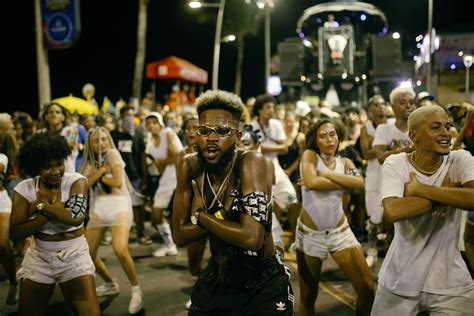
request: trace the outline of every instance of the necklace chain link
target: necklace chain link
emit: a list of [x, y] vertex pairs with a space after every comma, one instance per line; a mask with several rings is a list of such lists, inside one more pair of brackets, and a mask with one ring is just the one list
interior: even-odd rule
[[410, 161], [412, 165], [415, 169], [421, 173], [428, 175], [434, 175], [432, 174], [436, 173], [437, 169], [433, 171], [427, 171], [420, 168], [414, 161], [415, 156], [415, 152], [413, 152], [410, 158]]

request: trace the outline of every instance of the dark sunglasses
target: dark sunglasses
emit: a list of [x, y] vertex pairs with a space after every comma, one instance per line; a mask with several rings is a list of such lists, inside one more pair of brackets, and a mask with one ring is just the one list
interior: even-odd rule
[[205, 125], [199, 125], [196, 130], [198, 135], [203, 136], [209, 136], [211, 132], [214, 132], [217, 136], [222, 137], [223, 137], [227, 136], [231, 134], [233, 130], [238, 130], [236, 129], [231, 127], [225, 126], [219, 126], [213, 127]]

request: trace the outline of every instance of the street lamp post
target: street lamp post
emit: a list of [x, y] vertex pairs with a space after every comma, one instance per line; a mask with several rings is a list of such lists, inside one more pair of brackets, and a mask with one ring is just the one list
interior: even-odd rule
[[188, 5], [192, 8], [209, 7], [213, 7], [218, 8], [218, 12], [216, 24], [214, 44], [213, 58], [212, 81], [212, 89], [217, 91], [218, 87], [219, 61], [220, 55], [220, 47], [223, 19], [225, 4], [225, 0], [220, 0], [220, 3], [203, 3], [199, 1], [190, 1]]
[[466, 70], [466, 80], [465, 84], [466, 100], [467, 102], [471, 102], [470, 98], [469, 87], [469, 74], [470, 68], [472, 65], [473, 58], [472, 55], [464, 55], [463, 60]]
[[265, 50], [265, 82], [268, 83], [269, 78], [271, 74], [271, 21], [271, 10], [274, 6], [273, 0], [258, 0], [256, 4], [259, 9], [265, 9], [265, 28], [264, 32], [265, 36], [265, 46], [264, 44]]

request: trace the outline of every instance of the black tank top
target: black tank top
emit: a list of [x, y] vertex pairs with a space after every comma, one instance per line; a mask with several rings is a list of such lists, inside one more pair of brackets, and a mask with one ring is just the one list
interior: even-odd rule
[[[284, 169], [286, 169], [292, 165], [299, 157], [299, 147], [297, 141], [297, 137], [295, 137], [295, 138], [291, 145], [289, 146], [288, 151], [286, 154], [278, 155], [278, 160], [280, 164], [280, 166]], [[297, 181], [298, 177], [298, 167], [290, 176], [290, 180], [293, 182]]]

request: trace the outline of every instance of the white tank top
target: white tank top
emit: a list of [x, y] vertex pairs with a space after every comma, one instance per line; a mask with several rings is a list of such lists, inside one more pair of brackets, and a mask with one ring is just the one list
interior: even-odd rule
[[[380, 192], [382, 180], [382, 165], [378, 162], [377, 158], [373, 157], [375, 158], [370, 159], [367, 164], [366, 173], [365, 190], [373, 192], [373, 191]], [[368, 135], [375, 139], [375, 128], [372, 121], [367, 121], [365, 125]]]
[[[27, 179], [20, 182], [14, 189], [17, 193], [24, 197], [29, 203], [36, 201], [37, 197], [36, 193], [38, 188], [37, 188], [39, 176]], [[39, 232], [50, 235], [77, 230], [84, 225], [82, 224], [79, 226], [73, 226], [51, 219], [41, 227], [38, 231]], [[78, 173], [64, 173], [61, 184], [61, 202], [65, 202], [69, 199], [70, 195], [70, 188], [77, 180], [82, 179], [86, 179], [84, 176]]]
[[[339, 190], [329, 191], [310, 190], [303, 186], [302, 189], [302, 203], [305, 210], [319, 230], [335, 229], [344, 213], [342, 206], [342, 197], [344, 192]], [[341, 157], [336, 157], [336, 165], [334, 170], [329, 169], [324, 163], [321, 157], [318, 154], [318, 160], [316, 168], [319, 171], [333, 171], [338, 173], [345, 174], [345, 168]]]
[[[154, 143], [153, 136], [149, 135], [147, 143], [147, 149], [151, 156], [155, 159], [165, 159], [168, 154], [168, 142], [167, 133], [170, 132], [173, 134], [175, 146], [178, 153], [183, 149], [183, 147], [179, 138], [171, 128], [167, 127], [160, 132], [160, 142], [158, 146], [155, 146]], [[159, 185], [163, 187], [169, 187], [170, 190], [174, 190], [176, 186], [176, 168], [174, 163], [166, 166], [161, 176]]]

